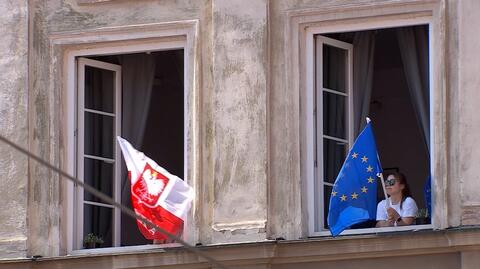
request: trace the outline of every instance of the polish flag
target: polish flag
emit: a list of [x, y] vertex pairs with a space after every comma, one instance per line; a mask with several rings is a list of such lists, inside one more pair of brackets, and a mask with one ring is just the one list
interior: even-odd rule
[[[131, 182], [131, 196], [133, 207], [136, 213], [142, 216], [172, 234], [179, 235], [182, 233], [186, 214], [190, 208], [193, 197], [193, 189], [184, 181], [178, 177], [171, 174], [141, 152], [136, 150], [128, 141], [118, 136], [117, 139], [124, 157], [128, 171], [128, 175]], [[147, 239], [152, 240], [156, 239], [161, 240], [169, 238], [145, 223], [137, 219], [137, 223], [140, 231]]]

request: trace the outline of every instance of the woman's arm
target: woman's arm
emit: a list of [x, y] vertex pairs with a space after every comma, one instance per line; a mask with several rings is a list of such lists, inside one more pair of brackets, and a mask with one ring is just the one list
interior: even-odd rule
[[415, 217], [401, 217], [403, 218], [399, 218], [401, 219], [397, 221], [397, 226], [401, 226], [412, 225], [415, 219]]
[[404, 217], [402, 217], [400, 222], [399, 220], [396, 225], [401, 225], [405, 226], [406, 225], [410, 225], [414, 224], [415, 218], [417, 214], [418, 210], [416, 203], [413, 198], [409, 197], [407, 197], [404, 202], [403, 204], [404, 210]]
[[379, 220], [381, 221], [377, 221], [376, 226], [377, 228], [384, 227], [391, 227], [395, 224], [394, 223], [388, 220]]
[[395, 226], [395, 221], [397, 226], [403, 226], [412, 225], [415, 219], [414, 217], [402, 217], [404, 218], [400, 218], [396, 221], [388, 220], [381, 220], [376, 223], [376, 226], [377, 228], [382, 227], [391, 227]]
[[377, 219], [376, 227], [386, 227], [390, 226], [387, 219], [388, 219], [388, 217], [385, 206], [385, 200], [382, 201], [377, 204], [377, 210], [376, 221]]

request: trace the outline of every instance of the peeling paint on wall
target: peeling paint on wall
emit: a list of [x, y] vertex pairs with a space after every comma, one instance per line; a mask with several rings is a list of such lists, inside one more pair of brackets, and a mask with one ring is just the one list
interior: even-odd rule
[[[215, 144], [215, 165], [214, 208], [213, 219], [215, 223], [240, 223], [247, 219], [266, 219], [266, 162], [266, 88], [267, 30], [266, 1], [253, 1], [246, 5], [241, 1], [213, 1], [214, 51], [214, 59], [213, 68], [215, 109], [214, 114], [215, 133], [213, 137]], [[231, 227], [225, 230], [233, 231], [239, 229], [258, 229], [258, 227], [250, 227], [244, 224], [237, 228]], [[216, 224], [214, 229], [223, 230]], [[225, 236], [223, 240], [230, 240]]]
[[[0, 34], [2, 38], [0, 45], [0, 126], [1, 134], [24, 147], [28, 146], [27, 140], [28, 133], [27, 100], [28, 91], [27, 84], [27, 33], [27, 1], [1, 1], [0, 6]], [[0, 195], [2, 199], [0, 203], [0, 258], [9, 258], [26, 256], [27, 214], [27, 206], [28, 162], [26, 157], [4, 144], [0, 144]]]

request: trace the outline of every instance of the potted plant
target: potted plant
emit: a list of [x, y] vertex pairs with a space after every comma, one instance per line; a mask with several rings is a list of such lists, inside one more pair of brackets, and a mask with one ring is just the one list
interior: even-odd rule
[[85, 236], [83, 241], [84, 245], [84, 247], [88, 249], [95, 248], [103, 244], [104, 242], [102, 238], [92, 233], [90, 233]]
[[428, 211], [426, 208], [420, 208], [417, 213], [416, 218], [416, 224], [418, 225], [425, 224], [429, 224], [430, 222]]

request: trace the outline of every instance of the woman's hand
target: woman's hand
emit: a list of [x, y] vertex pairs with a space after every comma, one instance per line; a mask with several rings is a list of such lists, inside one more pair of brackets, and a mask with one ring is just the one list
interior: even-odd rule
[[401, 217], [399, 213], [394, 209], [390, 207], [388, 208], [387, 209], [388, 221], [393, 222], [394, 222], [400, 218]]
[[386, 220], [381, 220], [377, 222], [376, 225], [377, 228], [382, 227], [393, 227], [394, 225], [394, 221]]

